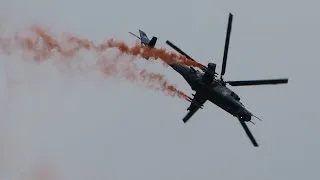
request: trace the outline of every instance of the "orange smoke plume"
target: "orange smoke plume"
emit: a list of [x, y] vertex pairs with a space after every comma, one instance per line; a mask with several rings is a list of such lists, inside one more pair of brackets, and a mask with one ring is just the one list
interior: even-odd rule
[[[49, 57], [53, 49], [60, 53], [63, 57], [73, 56], [82, 49], [94, 50], [100, 53], [108, 49], [113, 48], [117, 48], [121, 52], [129, 55], [145, 57], [149, 57], [161, 60], [168, 64], [180, 64], [202, 68], [204, 67], [204, 65], [186, 58], [185, 56], [177, 54], [173, 52], [169, 52], [162, 48], [160, 49], [155, 48], [151, 49], [141, 47], [141, 45], [137, 44], [130, 48], [125, 42], [121, 41], [117, 41], [113, 39], [108, 40], [103, 43], [96, 45], [91, 41], [87, 39], [79, 38], [74, 36], [70, 36], [64, 39], [67, 44], [67, 48], [65, 48], [51, 35], [50, 35], [48, 31], [43, 28], [35, 26], [30, 29], [36, 34], [36, 38], [27, 37], [21, 38], [16, 38], [21, 45], [29, 50], [32, 50], [38, 53], [38, 57], [41, 59], [45, 59]], [[42, 40], [43, 44], [41, 49], [35, 49], [40, 37]]]
[[[102, 56], [99, 60], [98, 63], [99, 67], [104, 74], [104, 75], [109, 76], [114, 76], [118, 74], [123, 73], [124, 77], [131, 82], [138, 84], [142, 84], [147, 87], [156, 90], [161, 91], [171, 96], [178, 96], [178, 97], [189, 101], [190, 97], [181, 91], [177, 89], [174, 85], [170, 84], [169, 82], [164, 75], [158, 73], [150, 72], [144, 69], [140, 69], [132, 62], [133, 61], [124, 63], [122, 66], [119, 63], [119, 59], [115, 59], [112, 61], [109, 60], [111, 59], [107, 59]], [[118, 70], [119, 65], [120, 67], [120, 73]]]
[[[92, 50], [99, 53], [111, 48], [117, 48], [121, 54], [126, 54], [134, 56], [149, 57], [159, 58], [169, 64], [179, 63], [190, 66], [201, 66], [193, 61], [189, 60], [182, 56], [179, 56], [173, 53], [169, 53], [162, 49], [150, 49], [142, 48], [138, 45], [131, 47], [127, 46], [124, 42], [116, 41], [111, 39], [99, 45], [95, 45], [93, 42], [73, 36], [69, 36], [62, 41], [56, 40], [48, 31], [43, 28], [38, 27], [34, 27], [30, 30], [35, 33], [36, 36], [25, 36], [23, 37], [18, 35], [13, 38], [0, 38], [0, 48], [5, 51], [8, 52], [17, 47], [25, 51], [34, 55], [34, 59], [42, 61], [49, 58], [55, 54], [68, 58], [74, 57], [81, 49]], [[125, 62], [125, 67], [121, 67], [120, 71], [123, 71], [126, 79], [139, 84], [143, 84], [148, 87], [153, 89], [162, 91], [168, 95], [175, 96], [190, 101], [190, 97], [169, 83], [165, 76], [160, 74], [138, 69], [132, 62]], [[102, 56], [98, 62], [99, 67], [106, 76], [114, 76], [119, 74], [117, 67], [121, 62], [119, 58], [112, 61], [108, 60]]]

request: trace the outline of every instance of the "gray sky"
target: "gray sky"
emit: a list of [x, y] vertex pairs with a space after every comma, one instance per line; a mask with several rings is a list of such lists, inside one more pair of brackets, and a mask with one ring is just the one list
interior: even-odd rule
[[[10, 57], [1, 54], [1, 89], [5, 89], [1, 94], [2, 111], [1, 116], [1, 141], [4, 161], [0, 166], [2, 179], [21, 179], [18, 172], [29, 173], [44, 162], [49, 164], [61, 179], [75, 179], [79, 180], [96, 179], [129, 180], [137, 179], [142, 180], [179, 179], [191, 180], [198, 179], [299, 179], [303, 178], [316, 179], [318, 174], [320, 142], [317, 138], [320, 125], [316, 113], [319, 88], [317, 82], [319, 61], [318, 48], [320, 26], [318, 4], [313, 1], [295, 2], [287, 0], [280, 1], [272, 0], [262, 2], [250, 1], [179, 1], [162, 0], [153, 2], [144, 0], [128, 1], [94, 0], [81, 2], [73, 0], [2, 0], [1, 11], [1, 30], [8, 34], [35, 23], [45, 25], [58, 35], [67, 32], [100, 42], [108, 38], [115, 37], [132, 44], [136, 40], [127, 33], [141, 28], [151, 35], [156, 35], [159, 39], [156, 47], [165, 47], [165, 40], [169, 39], [203, 64], [213, 61], [217, 63], [220, 71], [223, 52], [228, 13], [233, 12], [234, 18], [226, 74], [224, 79], [232, 80], [289, 77], [289, 85], [232, 88], [240, 95], [247, 108], [264, 120], [254, 126], [248, 125], [261, 147], [254, 148], [236, 119], [211, 103], [206, 103], [204, 109], [197, 112], [186, 126], [182, 121], [189, 103], [122, 80], [101, 78], [98, 72], [86, 75], [74, 74], [61, 74], [51, 64], [34, 65], [26, 64], [18, 54]], [[189, 94], [192, 92], [182, 77], [169, 68], [165, 68], [159, 63], [145, 63], [142, 58], [140, 63], [151, 69], [166, 75], [170, 81]], [[8, 89], [5, 76], [6, 71], [20, 83]], [[93, 56], [87, 55], [88, 60], [96, 61]]]

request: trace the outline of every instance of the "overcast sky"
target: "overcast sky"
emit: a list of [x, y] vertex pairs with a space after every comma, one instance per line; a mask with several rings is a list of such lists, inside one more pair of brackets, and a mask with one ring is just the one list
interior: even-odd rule
[[[49, 166], [58, 179], [69, 180], [139, 180], [182, 179], [186, 180], [203, 179], [259, 179], [263, 180], [276, 179], [318, 179], [320, 142], [318, 138], [320, 125], [318, 115], [319, 89], [318, 81], [320, 28], [318, 4], [313, 1], [249, 1], [223, 0], [174, 1], [170, 0], [154, 1], [140, 0], [130, 1], [95, 0], [87, 1], [65, 0], [2, 0], [0, 8], [1, 32], [8, 34], [15, 32], [34, 24], [43, 24], [58, 36], [64, 33], [72, 34], [99, 42], [114, 37], [132, 44], [136, 41], [127, 31], [137, 32], [138, 27], [150, 36], [154, 35], [158, 37], [157, 47], [167, 47], [164, 42], [169, 39], [201, 63], [215, 62], [219, 72], [221, 67], [227, 22], [229, 11], [234, 14], [229, 53], [225, 80], [241, 80], [267, 78], [289, 78], [289, 84], [285, 85], [252, 87], [239, 87], [233, 88], [239, 95], [246, 107], [264, 120], [249, 127], [261, 147], [253, 147], [238, 121], [233, 117], [209, 102], [191, 118], [188, 124], [182, 123], [182, 118], [187, 112], [188, 102], [127, 82], [122, 79], [101, 78], [99, 72], [82, 75], [78, 73], [62, 73], [49, 63], [38, 65], [26, 64], [18, 53], [11, 56], [1, 55], [1, 139], [2, 152], [0, 168], [1, 179], [24, 179], [40, 167]], [[165, 68], [159, 63], [148, 63], [141, 59], [139, 63], [151, 70], [165, 74], [171, 82], [190, 95], [192, 91], [181, 76], [169, 68]], [[96, 61], [95, 57], [86, 54], [87, 60]], [[18, 83], [9, 87], [8, 82]]]

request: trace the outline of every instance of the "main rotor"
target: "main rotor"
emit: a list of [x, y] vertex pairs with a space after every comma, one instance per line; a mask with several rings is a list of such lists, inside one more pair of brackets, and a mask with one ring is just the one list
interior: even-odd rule
[[229, 12], [228, 27], [227, 25], [226, 39], [225, 43], [223, 59], [221, 71], [220, 75], [220, 79], [223, 83], [223, 75], [225, 74], [227, 58], [228, 56], [229, 45], [231, 32], [232, 28], [233, 15], [230, 13]]
[[[225, 42], [224, 51], [220, 76], [220, 82], [224, 85], [228, 84], [232, 86], [239, 86], [258, 85], [277, 84], [281, 84], [288, 83], [288, 79], [283, 79], [285, 78], [279, 79], [273, 79], [255, 80], [235, 81], [224, 81], [223, 77], [225, 74], [226, 70], [226, 66], [228, 55], [229, 47], [231, 32], [232, 28], [233, 14], [229, 13], [227, 29], [226, 34], [226, 38]], [[191, 60], [196, 61], [171, 42], [167, 39], [166, 43], [181, 54], [185, 56], [187, 58]], [[208, 66], [201, 69], [204, 73], [210, 70], [210, 66], [214, 66], [213, 70], [214, 68], [215, 69], [216, 64], [214, 63], [208, 63]], [[215, 75], [219, 75], [217, 74], [214, 69], [214, 76], [215, 79]], [[191, 67], [191, 69], [195, 71], [195, 69]]]

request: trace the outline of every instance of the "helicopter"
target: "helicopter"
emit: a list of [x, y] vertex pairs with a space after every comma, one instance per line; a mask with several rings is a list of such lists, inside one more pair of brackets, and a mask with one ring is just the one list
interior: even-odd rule
[[[254, 117], [261, 120], [247, 109], [241, 101], [239, 95], [229, 88], [227, 85], [234, 86], [266, 85], [275, 84], [284, 84], [288, 83], [288, 78], [274, 79], [253, 80], [235, 81], [225, 81], [223, 77], [226, 71], [226, 65], [229, 47], [230, 37], [232, 26], [233, 14], [229, 12], [229, 16], [227, 28], [225, 45], [221, 71], [219, 79], [216, 70], [216, 64], [211, 62], [200, 71], [188, 66], [177, 64], [169, 64], [173, 69], [181, 75], [195, 92], [193, 95], [193, 98], [188, 99], [191, 103], [187, 110], [188, 112], [183, 119], [184, 124], [199, 110], [197, 109], [202, 109], [205, 102], [209, 101], [213, 103], [233, 116], [237, 118], [254, 146], [257, 147], [259, 146], [257, 142], [250, 131], [246, 123], [247, 122], [254, 123], [250, 120]], [[196, 61], [167, 39], [166, 43], [181, 54], [187, 58], [191, 60]]]

